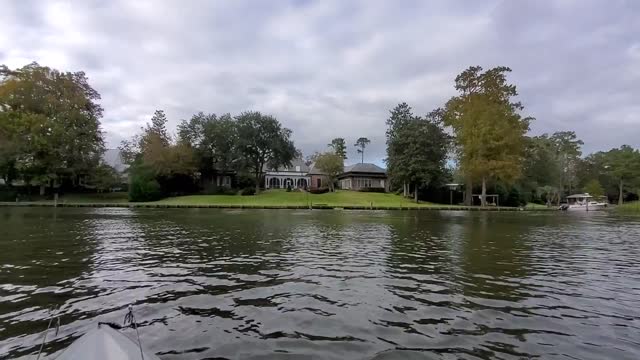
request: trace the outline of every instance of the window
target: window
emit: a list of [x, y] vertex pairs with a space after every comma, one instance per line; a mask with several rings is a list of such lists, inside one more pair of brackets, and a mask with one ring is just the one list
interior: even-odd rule
[[372, 187], [372, 180], [368, 178], [357, 178], [356, 177], [355, 182], [357, 188], [368, 188]]
[[321, 178], [317, 178], [317, 188], [320, 188], [321, 186]]
[[300, 172], [300, 166], [296, 166], [296, 168], [295, 166], [296, 172]]

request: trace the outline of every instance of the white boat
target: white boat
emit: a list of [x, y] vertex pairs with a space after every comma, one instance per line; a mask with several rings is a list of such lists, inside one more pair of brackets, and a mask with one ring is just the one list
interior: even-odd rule
[[567, 204], [563, 204], [560, 208], [561, 210], [576, 211], [593, 211], [605, 209], [609, 205], [605, 202], [601, 201], [595, 201], [593, 196], [592, 196], [587, 193], [582, 194], [577, 194], [571, 195], [567, 197]]
[[[118, 331], [124, 327], [114, 323], [98, 322], [98, 325], [77, 339], [57, 356], [54, 360], [160, 360], [156, 355], [145, 350], [140, 341], [138, 328], [131, 305], [129, 307], [124, 321], [125, 327], [132, 327], [135, 331], [137, 341]], [[57, 314], [49, 319], [49, 324], [44, 333], [43, 340], [38, 353], [36, 360], [39, 360], [47, 338], [47, 334], [54, 323], [56, 337], [57, 336], [60, 324], [60, 317]], [[57, 311], [57, 307], [53, 311]]]
[[74, 342], [57, 357], [56, 360], [80, 360], [84, 359], [99, 360], [160, 360], [157, 356], [144, 350], [139, 343], [106, 324], [99, 324], [97, 327], [91, 330]]

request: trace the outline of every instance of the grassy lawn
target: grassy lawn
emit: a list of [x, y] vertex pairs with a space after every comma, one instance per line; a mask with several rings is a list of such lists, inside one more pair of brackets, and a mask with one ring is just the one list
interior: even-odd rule
[[125, 192], [114, 192], [110, 193], [72, 194], [66, 194], [59, 197], [59, 202], [76, 203], [124, 203], [128, 202], [128, 194]]
[[617, 206], [614, 208], [618, 211], [626, 213], [636, 213], [640, 214], [640, 201], [633, 201], [635, 202], [626, 203], [622, 205]]
[[531, 209], [547, 209], [548, 207], [546, 205], [533, 203], [527, 203], [526, 208]]
[[[235, 206], [278, 207], [294, 206], [299, 207], [308, 207], [310, 204], [317, 207], [374, 207], [393, 208], [440, 207], [466, 209], [462, 206], [422, 202], [418, 204], [402, 196], [389, 193], [376, 193], [339, 190], [333, 193], [313, 194], [297, 191], [287, 192], [283, 190], [268, 190], [252, 196], [230, 195], [191, 195], [166, 198], [158, 201], [145, 203], [133, 203], [141, 206], [154, 205], [195, 206], [204, 205], [237, 207]], [[66, 194], [59, 197], [58, 204], [124, 204], [128, 203], [127, 193], [119, 192], [115, 193], [89, 194]], [[640, 212], [640, 202], [625, 204], [625, 210], [632, 212]], [[549, 210], [546, 206], [530, 203], [525, 208], [533, 210]], [[33, 200], [29, 201], [23, 200], [23, 202], [53, 204], [53, 200]]]
[[434, 204], [424, 203], [416, 204], [409, 200], [398, 195], [386, 193], [373, 193], [349, 191], [338, 191], [333, 193], [317, 194], [310, 194], [296, 191], [288, 192], [284, 190], [269, 190], [253, 196], [223, 195], [197, 195], [174, 197], [161, 200], [155, 203], [163, 204], [196, 205], [201, 204], [224, 205], [244, 205], [267, 206], [308, 206], [309, 202], [315, 205], [325, 205], [338, 207], [343, 206], [366, 206], [401, 207], [431, 206]]

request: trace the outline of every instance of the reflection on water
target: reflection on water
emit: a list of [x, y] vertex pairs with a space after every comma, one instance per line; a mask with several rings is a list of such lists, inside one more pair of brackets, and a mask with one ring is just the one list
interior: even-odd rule
[[640, 357], [640, 221], [604, 213], [574, 214], [301, 211], [184, 209], [162, 210], [120, 209], [20, 209], [0, 209], [0, 357], [31, 358], [41, 343], [49, 306], [60, 305], [62, 330], [45, 348], [49, 355], [55, 354], [96, 324], [95, 320], [121, 322], [127, 306], [133, 303], [144, 345], [164, 359], [232, 359], [297, 358], [348, 359], [571, 359], [636, 359]]

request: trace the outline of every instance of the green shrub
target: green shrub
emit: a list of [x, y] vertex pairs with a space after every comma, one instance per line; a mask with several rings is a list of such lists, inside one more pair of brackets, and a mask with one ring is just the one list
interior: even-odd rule
[[131, 182], [129, 188], [129, 201], [134, 202], [154, 201], [162, 198], [163, 196], [160, 185], [153, 175], [152, 171], [144, 167], [140, 166], [131, 170]]
[[245, 187], [241, 192], [240, 194], [243, 196], [248, 196], [255, 195], [256, 192], [254, 187]]

